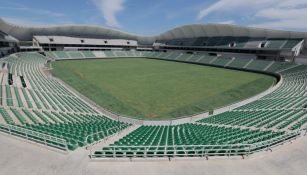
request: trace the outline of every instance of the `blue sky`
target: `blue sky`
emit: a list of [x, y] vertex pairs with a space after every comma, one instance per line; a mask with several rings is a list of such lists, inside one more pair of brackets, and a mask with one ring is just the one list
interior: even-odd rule
[[152, 35], [161, 33], [178, 26], [187, 24], [204, 23], [223, 23], [248, 26], [300, 31], [307, 31], [307, 0], [0, 0], [0, 17], [12, 23], [35, 26], [45, 25], [66, 24], [80, 24], [104, 26], [129, 32], [147, 35]]

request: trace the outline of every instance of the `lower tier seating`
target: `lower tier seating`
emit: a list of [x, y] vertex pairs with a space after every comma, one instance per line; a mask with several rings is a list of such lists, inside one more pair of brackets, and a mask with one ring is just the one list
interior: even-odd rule
[[[31, 111], [24, 109], [20, 110], [14, 109], [16, 108], [6, 109], [0, 108], [0, 114], [9, 126], [14, 126], [22, 128], [39, 133], [44, 134], [58, 138], [66, 140], [69, 150], [74, 150], [78, 147], [81, 147], [94, 142], [102, 139], [117, 132], [130, 126], [131, 124], [116, 121], [108, 118], [104, 116], [94, 115], [74, 114], [70, 114], [50, 112], [45, 111], [41, 112], [35, 110]], [[11, 116], [9, 112], [9, 111], [11, 111]], [[3, 130], [6, 127], [2, 127]]]
[[124, 137], [106, 147], [96, 151], [92, 156], [95, 157], [153, 157], [176, 156], [202, 156], [206, 151], [206, 154], [219, 155], [239, 155], [246, 151], [250, 144], [260, 143], [279, 137], [288, 137], [290, 136], [283, 131], [277, 132], [271, 130], [263, 131], [256, 129], [256, 130], [227, 127], [214, 126], [194, 124], [181, 124], [183, 125], [171, 126], [142, 126]]
[[[283, 129], [287, 127], [291, 130], [298, 128], [306, 123], [307, 115], [307, 111], [299, 110], [266, 110], [262, 111], [233, 111], [227, 112], [209, 117], [201, 120], [199, 122], [210, 124], [220, 124], [234, 126], [241, 126], [272, 129], [271, 128]], [[293, 125], [296, 127], [289, 127]]]

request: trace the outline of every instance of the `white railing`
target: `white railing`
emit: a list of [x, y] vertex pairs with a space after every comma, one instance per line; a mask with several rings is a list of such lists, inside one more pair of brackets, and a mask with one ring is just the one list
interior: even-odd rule
[[39, 143], [44, 145], [46, 146], [50, 146], [67, 152], [68, 150], [68, 146], [66, 140], [46, 134], [28, 129], [13, 125], [8, 125], [0, 124], [0, 131], [4, 132], [10, 135], [17, 136], [19, 137], [35, 143]]
[[[109, 128], [105, 131], [100, 131], [86, 136], [85, 141], [85, 143], [84, 144], [86, 149], [90, 148], [91, 151], [92, 146], [96, 144], [101, 142], [105, 142], [108, 138], [112, 136], [108, 133], [112, 130], [114, 130], [116, 131], [112, 134], [114, 134], [118, 133], [119, 135], [119, 131], [120, 131], [125, 128], [127, 127], [124, 127], [124, 128], [120, 125], [118, 126], [114, 126], [116, 127]], [[88, 141], [88, 140], [91, 136], [93, 139], [95, 135], [98, 135], [102, 133], [103, 135], [102, 139], [100, 139], [89, 144]]]
[[139, 157], [143, 158], [162, 157], [199, 157], [220, 156], [247, 156], [251, 154], [265, 150], [271, 150], [272, 148], [290, 141], [296, 138], [301, 135], [301, 131], [293, 131], [295, 132], [288, 133], [269, 140], [260, 142], [253, 144], [235, 144], [213, 145], [183, 145], [161, 146], [155, 146], [151, 145], [147, 146], [108, 146], [102, 149], [94, 152], [91, 151], [89, 156], [94, 159], [105, 158], [135, 158]]
[[250, 144], [236, 144], [231, 145], [184, 145], [162, 146], [109, 146], [101, 151], [95, 151], [94, 153], [90, 154], [90, 158], [106, 158], [135, 157], [142, 157], [146, 158], [155, 157], [204, 157], [219, 155], [221, 156], [224, 155], [230, 156], [237, 155], [244, 155], [248, 153], [252, 149]]

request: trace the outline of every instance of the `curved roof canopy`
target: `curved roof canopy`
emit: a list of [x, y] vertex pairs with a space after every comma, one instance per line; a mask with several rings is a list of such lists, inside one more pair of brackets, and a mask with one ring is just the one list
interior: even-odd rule
[[307, 32], [299, 32], [287, 31], [267, 29], [247, 27], [225, 24], [194, 24], [192, 25], [187, 25], [178, 27], [161, 34], [156, 37], [160, 40], [166, 40], [180, 38], [188, 38], [203, 37], [226, 36], [240, 37], [241, 36], [255, 38], [307, 38]]
[[224, 24], [197, 24], [181, 26], [155, 36], [145, 36], [124, 32], [118, 30], [102, 27], [95, 26], [77, 25], [65, 25], [53, 26], [35, 27], [21, 26], [9, 23], [0, 18], [0, 30], [20, 40], [32, 40], [33, 35], [50, 35], [67, 36], [89, 38], [114, 39], [123, 39], [136, 40], [142, 44], [152, 44], [156, 40], [168, 40], [182, 38], [207, 37], [218, 36], [244, 36], [254, 38], [307, 38], [307, 32], [297, 32], [277, 30], [265, 29], [258, 28], [244, 27], [234, 25]]
[[128, 33], [113, 29], [102, 27], [95, 26], [75, 25], [69, 25], [49, 26], [35, 27], [23, 26], [12, 24], [7, 22], [0, 18], [0, 30], [20, 40], [32, 40], [34, 35], [45, 35], [62, 36], [81, 37], [86, 38], [109, 39], [122, 39], [135, 40], [139, 41], [143, 43], [150, 43], [154, 42], [154, 37], [150, 37], [133, 34]]

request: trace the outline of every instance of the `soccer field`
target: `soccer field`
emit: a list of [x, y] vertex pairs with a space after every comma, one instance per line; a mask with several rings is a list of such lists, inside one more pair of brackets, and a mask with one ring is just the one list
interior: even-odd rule
[[191, 115], [224, 106], [231, 103], [244, 99], [259, 93], [270, 87], [276, 79], [270, 76], [259, 74], [213, 67], [173, 62], [140, 58], [125, 58], [123, 59], [106, 59], [84, 60], [57, 61], [52, 63], [53, 71], [54, 76], [58, 77], [75, 89], [102, 107], [119, 114], [141, 119], [161, 119], [180, 118], [187, 115]]

